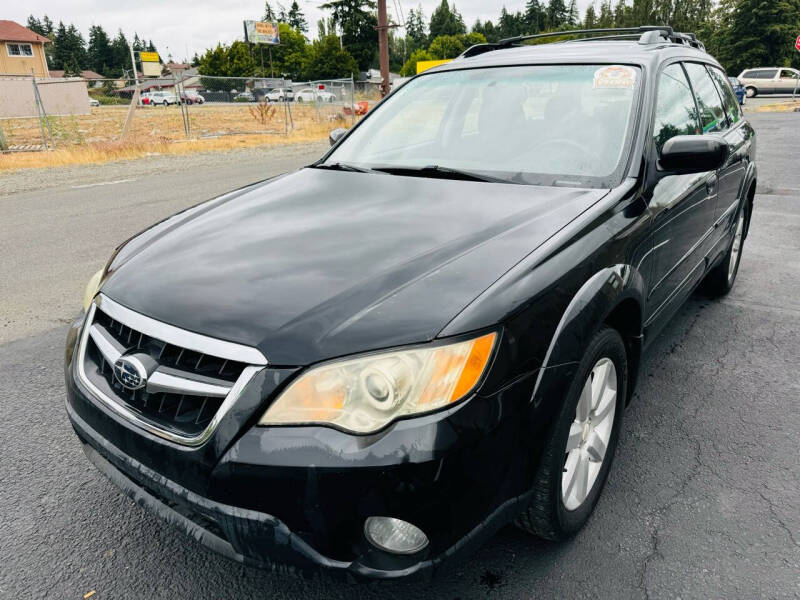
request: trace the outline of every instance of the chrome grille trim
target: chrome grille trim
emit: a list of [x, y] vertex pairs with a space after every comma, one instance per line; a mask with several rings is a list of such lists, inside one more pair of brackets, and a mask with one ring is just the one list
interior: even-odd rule
[[[233, 386], [223, 380], [217, 380], [166, 367], [160, 366], [148, 378], [146, 390], [153, 393], [160, 392], [172, 392], [190, 395], [226, 397]], [[89, 336], [95, 343], [106, 362], [112, 366], [123, 354], [125, 349], [101, 326], [96, 323], [92, 323], [89, 329]]]
[[[163, 439], [185, 446], [197, 447], [208, 441], [224, 417], [228, 413], [246, 385], [266, 366], [267, 360], [257, 349], [207, 337], [171, 326], [134, 312], [100, 294], [89, 308], [80, 338], [75, 366], [76, 377], [92, 395], [119, 416], [148, 432]], [[122, 355], [116, 341], [103, 335], [102, 328], [94, 326], [96, 310], [101, 306], [103, 312], [126, 326], [176, 346], [186, 343], [186, 348], [205, 354], [239, 362], [248, 362], [252, 359], [257, 359], [257, 363], [247, 365], [233, 384], [225, 391], [215, 384], [200, 380], [196, 377], [178, 377], [175, 370], [170, 369], [155, 378], [157, 371], [152, 374], [156, 380], [154, 386], [172, 387], [178, 379], [187, 386], [181, 393], [190, 394], [194, 390], [200, 395], [224, 397], [223, 402], [206, 427], [197, 435], [185, 435], [166, 430], [142, 417], [122, 403], [108, 396], [91, 381], [85, 372], [85, 359], [87, 351], [87, 343], [90, 337], [104, 358]]]
[[266, 357], [256, 348], [222, 340], [191, 332], [145, 316], [125, 307], [100, 293], [94, 301], [102, 311], [114, 319], [135, 330], [173, 345], [225, 359], [256, 365], [264, 366], [268, 364]]

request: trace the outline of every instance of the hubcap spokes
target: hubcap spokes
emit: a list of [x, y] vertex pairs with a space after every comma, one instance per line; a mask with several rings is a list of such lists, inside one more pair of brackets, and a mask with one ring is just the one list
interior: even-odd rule
[[565, 507], [569, 510], [575, 510], [583, 503], [593, 486], [602, 467], [613, 426], [617, 399], [617, 376], [614, 364], [609, 358], [602, 358], [595, 365], [585, 383], [577, 405], [575, 419], [571, 425], [565, 451], [565, 460], [562, 478], [562, 497]]
[[734, 276], [738, 262], [742, 243], [744, 220], [744, 215], [741, 211], [738, 221], [733, 243], [731, 250], [731, 255], [729, 263], [728, 280], [730, 282]]

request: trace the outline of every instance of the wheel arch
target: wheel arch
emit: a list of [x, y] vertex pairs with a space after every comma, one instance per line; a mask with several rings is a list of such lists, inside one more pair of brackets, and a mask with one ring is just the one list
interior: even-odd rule
[[560, 366], [579, 362], [588, 343], [599, 329], [606, 324], [619, 332], [625, 344], [628, 362], [628, 381], [626, 403], [630, 401], [638, 376], [642, 350], [643, 310], [646, 286], [641, 273], [632, 265], [618, 264], [599, 271], [582, 286], [571, 300], [558, 325], [549, 346], [535, 383], [532, 400], [535, 405], [541, 402], [544, 394], [551, 395], [555, 389], [562, 388], [562, 392], [568, 388], [569, 382], [565, 385], [551, 380], [562, 377]]

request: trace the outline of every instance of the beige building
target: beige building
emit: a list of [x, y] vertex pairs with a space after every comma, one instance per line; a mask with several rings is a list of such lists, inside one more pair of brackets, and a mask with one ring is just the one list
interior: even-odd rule
[[0, 75], [30, 75], [32, 70], [36, 77], [43, 78], [50, 77], [43, 45], [50, 42], [50, 40], [13, 21], [5, 20], [0, 20]]

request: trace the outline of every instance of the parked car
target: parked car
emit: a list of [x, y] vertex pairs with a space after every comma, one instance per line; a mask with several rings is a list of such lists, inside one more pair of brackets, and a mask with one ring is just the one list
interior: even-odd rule
[[292, 90], [287, 88], [275, 88], [264, 92], [264, 99], [269, 102], [277, 102], [290, 101], [294, 100], [294, 94]]
[[772, 67], [745, 70], [737, 77], [746, 90], [747, 97], [754, 97], [760, 94], [790, 94], [800, 90], [800, 71], [790, 68], [782, 68]]
[[524, 37], [468, 49], [459, 59], [418, 75], [379, 104], [351, 129], [332, 132], [332, 150], [307, 168], [236, 190], [165, 219], [119, 246], [86, 288], [82, 312], [69, 330], [66, 352], [67, 413], [89, 459], [128, 495], [202, 543], [240, 562], [275, 567], [282, 564], [363, 578], [399, 578], [423, 574], [459, 560], [509, 522], [549, 540], [565, 540], [582, 528], [594, 509], [609, 472], [646, 349], [698, 285], [724, 296], [736, 280], [753, 209], [756, 184], [755, 133], [744, 117], [722, 67], [694, 37], [664, 28], [629, 28], [640, 39], [523, 45]]
[[200, 94], [193, 90], [187, 90], [181, 93], [181, 101], [188, 105], [195, 104], [202, 104], [205, 102], [205, 98]]
[[334, 102], [335, 98], [335, 95], [327, 91], [310, 88], [304, 88], [295, 94], [294, 98], [296, 102]]
[[732, 87], [740, 105], [745, 105], [746, 91], [744, 87], [739, 80], [735, 77], [728, 77], [728, 80]]
[[234, 99], [235, 102], [255, 102], [256, 98], [250, 91], [242, 91], [237, 94]]
[[178, 98], [173, 92], [163, 91], [153, 91], [142, 95], [142, 103], [149, 105], [159, 105], [166, 106], [178, 104]]
[[96, 107], [100, 106], [100, 102], [96, 99], [89, 96], [88, 101], [90, 107]]

